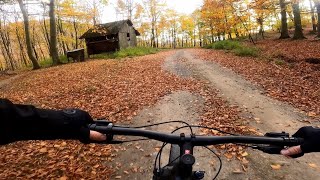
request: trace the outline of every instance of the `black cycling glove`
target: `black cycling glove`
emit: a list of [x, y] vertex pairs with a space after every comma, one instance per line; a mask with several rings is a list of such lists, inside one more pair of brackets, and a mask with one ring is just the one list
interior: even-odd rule
[[86, 112], [78, 109], [62, 110], [56, 110], [38, 109], [33, 106], [29, 105], [20, 105], [14, 104], [8, 100], [4, 99], [0, 99], [0, 144], [4, 144], [9, 143], [14, 141], [25, 140], [33, 140], [66, 139], [78, 139], [82, 142], [87, 143], [90, 141], [90, 131], [86, 125], [93, 122], [93, 121], [90, 115]]
[[301, 149], [303, 153], [318, 152], [320, 152], [320, 128], [315, 128], [311, 126], [307, 126], [299, 129], [293, 136], [293, 137], [297, 137], [304, 138], [304, 142], [301, 146]]

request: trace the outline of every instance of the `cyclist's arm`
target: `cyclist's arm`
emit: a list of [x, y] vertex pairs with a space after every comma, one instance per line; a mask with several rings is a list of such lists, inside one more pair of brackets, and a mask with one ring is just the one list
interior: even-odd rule
[[97, 140], [103, 140], [106, 138], [102, 134], [95, 132], [89, 130], [86, 125], [93, 121], [89, 114], [87, 112], [80, 110], [68, 110], [60, 111], [44, 109], [38, 109], [31, 105], [26, 105], [14, 104], [6, 99], [0, 99], [0, 144], [4, 144], [20, 140], [40, 140], [63, 139], [78, 139], [83, 142], [89, 142], [90, 139]]

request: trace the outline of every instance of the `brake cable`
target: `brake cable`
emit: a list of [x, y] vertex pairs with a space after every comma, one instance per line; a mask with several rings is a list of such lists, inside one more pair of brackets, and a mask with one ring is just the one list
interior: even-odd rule
[[[187, 125], [183, 127], [190, 127], [190, 130], [193, 135], [193, 131], [189, 124], [183, 121], [167, 121], [165, 122], [157, 123], [148, 125], [140, 126], [131, 127], [127, 126], [119, 126], [115, 125], [112, 127], [128, 128], [133, 128], [138, 129], [148, 127], [158, 126], [160, 125], [172, 123], [180, 123], [185, 124]], [[125, 141], [115, 141], [117, 142], [112, 144], [115, 144], [129, 143], [131, 142], [142, 141], [151, 140], [148, 138], [144, 138], [140, 139], [137, 139]], [[104, 144], [100, 142], [99, 142], [95, 142], [99, 144]], [[109, 142], [108, 142], [109, 144], [111, 143]]]
[[218, 159], [219, 161], [219, 168], [216, 174], [213, 179], [214, 180], [217, 178], [221, 171], [222, 167], [222, 161], [219, 155], [211, 149], [209, 147], [205, 146], [202, 146], [212, 152]]
[[[202, 128], [211, 130], [215, 130], [221, 133], [235, 136], [239, 136], [239, 135], [223, 131], [219, 129], [205, 126], [197, 125], [191, 125], [183, 121], [169, 121], [165, 122], [153, 124], [142, 126], [131, 127], [119, 126], [115, 126], [113, 127], [132, 128], [137, 128], [135, 129], [150, 127], [157, 126], [165, 124], [174, 123], [178, 123], [187, 124], [184, 126], [176, 128], [173, 132], [172, 130], [171, 134], [181, 129], [188, 128], [190, 129], [191, 134], [193, 134], [193, 129], [191, 128]], [[164, 148], [168, 143], [163, 143], [158, 153], [157, 153], [154, 165], [154, 169], [156, 169], [157, 160], [159, 160], [158, 164], [159, 169], [161, 169], [161, 160], [162, 152]], [[207, 146], [202, 146], [207, 149], [211, 152], [218, 158], [219, 162], [219, 168], [214, 178], [212, 179], [214, 180], [217, 178], [221, 171], [222, 167], [222, 161], [219, 155]], [[137, 139], [133, 140], [123, 141], [118, 141], [118, 144], [125, 143], [133, 142], [138, 141], [142, 141], [149, 140], [151, 139]], [[168, 166], [173, 162], [180, 158], [181, 156], [182, 155], [179, 156], [170, 162], [166, 165], [164, 167]], [[253, 146], [241, 144], [236, 144], [239, 145], [240, 145], [248, 147], [253, 147]]]
[[[187, 126], [183, 126], [178, 128], [171, 132], [172, 133], [173, 133], [181, 129], [186, 128], [203, 128], [211, 130], [215, 130], [221, 133], [235, 136], [239, 136], [239, 135], [223, 131], [219, 129], [215, 128], [208, 127], [199, 125], [189, 125]], [[219, 155], [216, 153], [211, 149], [206, 146], [203, 146], [213, 153], [219, 160], [219, 167], [218, 171], [213, 179], [216, 179], [220, 173], [222, 168], [222, 161]], [[155, 163], [154, 166], [155, 170], [156, 168], [156, 164], [157, 160], [159, 160], [158, 165], [159, 165], [158, 168], [161, 169], [161, 157], [163, 149], [168, 143], [163, 143], [163, 144], [158, 153], [156, 157]], [[179, 156], [174, 160], [170, 162], [166, 165], [164, 167], [168, 166], [169, 165], [180, 157], [182, 156]], [[251, 147], [248, 145], [243, 145], [249, 147]], [[240, 145], [242, 144], [238, 144], [236, 145]]]
[[114, 125], [114, 127], [129, 128], [134, 128], [136, 129], [150, 127], [157, 126], [165, 124], [174, 123], [181, 123], [187, 125], [182, 127], [189, 127], [191, 133], [193, 134], [193, 129], [192, 129], [190, 124], [186, 122], [182, 121], [167, 121], [165, 122], [157, 123], [148, 125], [140, 126], [133, 127], [119, 126]]

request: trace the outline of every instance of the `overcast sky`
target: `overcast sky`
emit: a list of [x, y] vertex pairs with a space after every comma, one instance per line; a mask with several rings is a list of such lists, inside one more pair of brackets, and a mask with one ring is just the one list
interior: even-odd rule
[[[202, 4], [203, 0], [165, 0], [169, 8], [170, 8], [174, 9], [180, 13], [189, 14], [191, 14], [195, 9], [199, 8]], [[109, 3], [108, 7], [104, 8], [102, 12], [103, 16], [101, 20], [103, 24], [104, 23], [118, 20], [119, 18], [122, 19], [119, 16], [117, 20], [117, 18], [114, 6], [115, 3], [116, 5], [116, 0], [110, 0], [110, 5]], [[134, 2], [140, 2], [143, 0], [134, 0]]]

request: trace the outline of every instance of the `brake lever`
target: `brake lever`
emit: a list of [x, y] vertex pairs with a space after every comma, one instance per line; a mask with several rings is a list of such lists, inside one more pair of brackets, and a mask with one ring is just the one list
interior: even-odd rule
[[284, 147], [271, 145], [257, 145], [252, 147], [254, 149], [256, 149], [262, 151], [269, 154], [280, 154], [281, 150], [285, 148]]
[[[281, 150], [285, 149], [285, 146], [269, 145], [257, 145], [252, 147], [252, 148], [255, 149], [262, 151], [269, 154], [281, 154]], [[278, 133], [272, 132], [270, 132], [265, 134], [266, 137], [273, 137], [284, 138], [289, 140], [290, 138], [289, 133], [284, 132]], [[304, 153], [300, 153], [300, 154], [290, 156], [290, 157], [295, 158], [296, 158], [300, 157], [304, 155]], [[303, 142], [301, 141], [304, 141], [300, 139], [299, 141]]]
[[[98, 120], [100, 119], [96, 120], [95, 119], [94, 123], [88, 124], [88, 128], [91, 130], [92, 130], [105, 134], [107, 138], [105, 139], [107, 140], [103, 142], [108, 142], [105, 144], [112, 144], [113, 140], [113, 134], [107, 134], [104, 132], [100, 132], [100, 130], [96, 129], [97, 127], [102, 126], [107, 128], [107, 130], [111, 130], [113, 126], [113, 123], [111, 121], [105, 120]], [[95, 142], [93, 143], [97, 143], [99, 142]], [[115, 140], [114, 142], [116, 142]]]
[[[255, 145], [257, 146], [252, 146], [253, 149], [255, 149], [265, 152], [263, 153], [274, 154], [281, 154], [281, 150], [285, 149], [283, 148], [285, 147], [276, 146], [268, 145], [270, 146]], [[292, 155], [288, 157], [294, 158], [298, 158], [303, 156], [305, 154], [303, 153], [299, 153], [301, 154]]]

